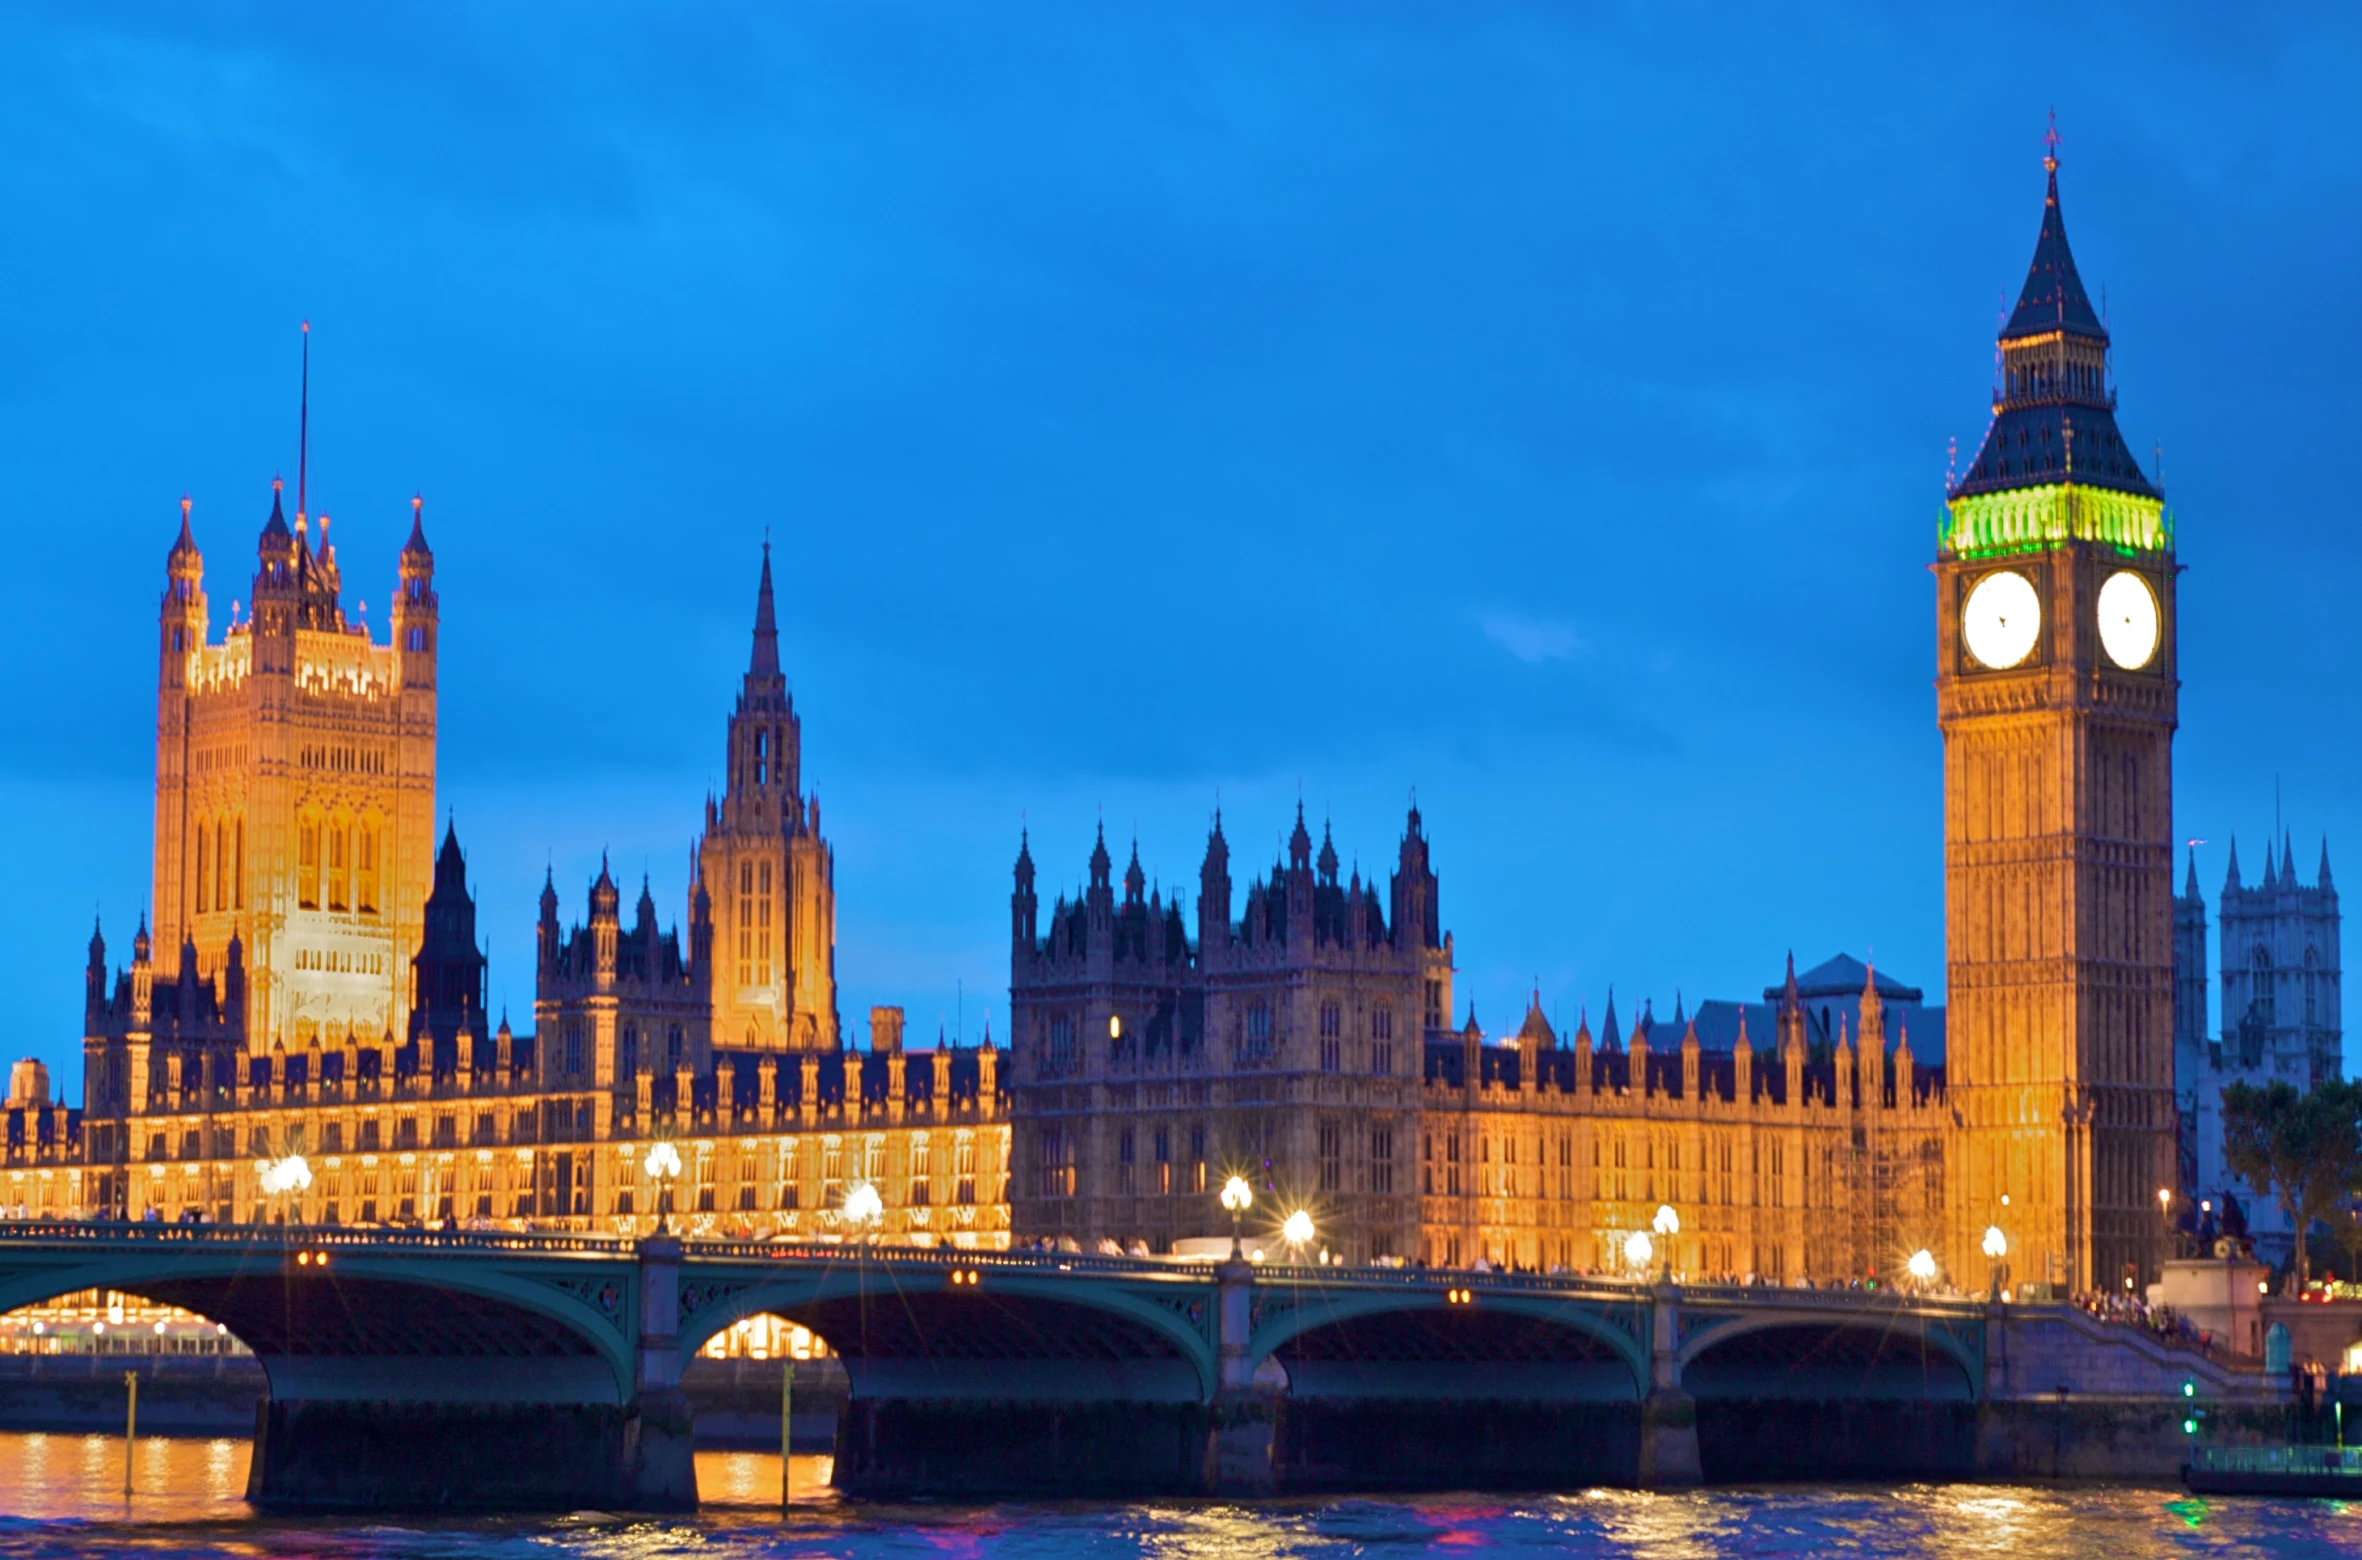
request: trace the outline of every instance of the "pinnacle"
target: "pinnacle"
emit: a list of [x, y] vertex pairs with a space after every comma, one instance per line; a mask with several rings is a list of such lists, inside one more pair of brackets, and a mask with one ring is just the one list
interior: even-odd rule
[[771, 679], [780, 676], [772, 576], [769, 545], [766, 540], [763, 550], [753, 642], [748, 675], [750, 679]]

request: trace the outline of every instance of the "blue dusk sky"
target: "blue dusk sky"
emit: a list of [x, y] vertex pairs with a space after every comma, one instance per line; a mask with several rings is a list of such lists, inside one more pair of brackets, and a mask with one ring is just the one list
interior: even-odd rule
[[2279, 805], [2308, 878], [2324, 837], [2362, 875], [2355, 364], [2362, 361], [2362, 22], [2352, 7], [1192, 4], [585, 6], [12, 5], [0, 19], [0, 486], [15, 590], [0, 623], [0, 946], [9, 950], [11, 1054], [45, 1057], [78, 1096], [81, 964], [94, 909], [120, 958], [149, 897], [157, 602], [181, 493], [191, 494], [218, 625], [247, 587], [272, 475], [296, 471], [298, 321], [313, 321], [311, 494], [380, 633], [413, 490], [423, 492], [444, 612], [439, 792], [469, 852], [498, 1007], [529, 1023], [534, 897], [550, 864], [573, 920], [603, 851], [674, 918], [745, 658], [762, 539], [776, 545], [782, 643], [836, 860], [843, 1014], [904, 1003], [915, 1038], [1005, 1029], [1009, 869], [1026, 822], [1049, 896], [1080, 881], [1098, 820], [1166, 886], [1193, 882], [1218, 796], [1242, 883], [1276, 856], [1298, 800], [1366, 872], [1390, 866], [1413, 787], [1433, 838], [1464, 1013], [1510, 1028], [1534, 983], [1556, 1016], [1745, 993], [1842, 948], [1941, 994], [1943, 929], [1932, 561], [1950, 440], [1969, 456], [1987, 421], [1997, 313], [2022, 282], [2040, 216], [2045, 112], [2058, 110], [2065, 212], [2085, 280], [2108, 304], [2127, 441], [2162, 458], [2184, 566], [2176, 819], [2213, 901], [2234, 830], [2252, 872]]

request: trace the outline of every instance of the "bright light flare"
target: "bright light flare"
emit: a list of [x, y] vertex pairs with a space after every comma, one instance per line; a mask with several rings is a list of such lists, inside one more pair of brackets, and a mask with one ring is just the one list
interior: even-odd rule
[[1997, 1261], [2005, 1255], [2007, 1248], [2006, 1237], [1998, 1226], [1989, 1226], [1983, 1235], [1981, 1249], [1988, 1258]]
[[644, 1173], [651, 1178], [671, 1179], [678, 1176], [682, 1171], [683, 1166], [681, 1158], [675, 1146], [669, 1141], [659, 1141], [651, 1145], [643, 1163]]
[[1283, 1222], [1281, 1234], [1291, 1245], [1300, 1247], [1312, 1241], [1315, 1233], [1314, 1223], [1308, 1211], [1299, 1209], [1290, 1213]]
[[1931, 1252], [1923, 1248], [1911, 1254], [1905, 1269], [1911, 1278], [1922, 1283], [1932, 1283], [1937, 1275], [1937, 1263]]
[[1221, 1204], [1228, 1211], [1234, 1214], [1242, 1213], [1253, 1203], [1253, 1190], [1251, 1185], [1243, 1176], [1233, 1175], [1226, 1182], [1220, 1195]]
[[885, 1211], [881, 1195], [873, 1184], [862, 1182], [851, 1186], [845, 1194], [841, 1210], [844, 1220], [858, 1227], [872, 1224], [882, 1219]]
[[1652, 1227], [1657, 1235], [1669, 1237], [1678, 1234], [1680, 1229], [1680, 1219], [1675, 1209], [1669, 1205], [1661, 1205], [1657, 1210], [1652, 1221]]
[[1624, 1256], [1627, 1266], [1636, 1270], [1644, 1270], [1651, 1263], [1654, 1253], [1654, 1243], [1647, 1231], [1634, 1231], [1624, 1242]]
[[262, 1190], [271, 1195], [307, 1189], [314, 1179], [305, 1158], [299, 1154], [291, 1154], [281, 1159], [262, 1163], [257, 1177]]

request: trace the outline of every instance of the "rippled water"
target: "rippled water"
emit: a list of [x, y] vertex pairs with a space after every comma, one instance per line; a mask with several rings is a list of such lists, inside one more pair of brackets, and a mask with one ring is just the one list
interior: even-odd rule
[[1383, 1556], [1502, 1553], [1678, 1559], [1708, 1556], [2006, 1556], [2013, 1560], [2100, 1556], [2362, 1556], [2362, 1508], [2335, 1501], [2193, 1499], [2176, 1490], [2043, 1486], [1781, 1487], [1656, 1496], [1611, 1490], [1528, 1497], [1451, 1496], [1316, 1500], [884, 1506], [838, 1501], [826, 1490], [827, 1459], [796, 1458], [798, 1510], [779, 1516], [777, 1456], [703, 1452], [697, 1465], [708, 1508], [693, 1520], [631, 1520], [590, 1513], [534, 1520], [298, 1520], [252, 1516], [241, 1500], [248, 1452], [244, 1441], [142, 1439], [137, 1451], [134, 1496], [124, 1498], [122, 1440], [110, 1436], [0, 1435], [0, 1556], [283, 1557], [546, 1560], [763, 1560], [809, 1557]]

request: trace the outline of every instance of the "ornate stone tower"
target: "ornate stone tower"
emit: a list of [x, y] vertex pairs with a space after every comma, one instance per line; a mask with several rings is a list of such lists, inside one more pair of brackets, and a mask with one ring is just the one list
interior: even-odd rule
[[2012, 1278], [2111, 1289], [2153, 1274], [2163, 1237], [2155, 1190], [2174, 1183], [2171, 745], [2177, 719], [2174, 553], [2162, 497], [2128, 452], [2115, 424], [2108, 335], [2076, 273], [2061, 214], [2054, 147], [2042, 223], [2028, 279], [2003, 333], [1992, 423], [1974, 462], [1952, 487], [1938, 551], [1938, 717], [1944, 740], [1950, 1104], [1955, 1117], [1946, 1176], [1955, 1273], [1983, 1273], [1980, 1237], [1989, 1224], [2005, 1232]]
[[728, 727], [725, 794], [709, 800], [691, 896], [692, 938], [711, 999], [713, 1044], [769, 1050], [834, 1050], [840, 1043], [834, 975], [833, 854], [821, 834], [819, 803], [800, 789], [800, 725], [779, 662], [768, 543], [764, 551], [750, 664]]
[[400, 564], [391, 643], [380, 644], [344, 613], [336, 554], [321, 516], [316, 547], [301, 509], [290, 529], [274, 482], [272, 508], [259, 536], [250, 614], [211, 639], [202, 567], [184, 499], [179, 535], [169, 554], [160, 628], [153, 923], [156, 947], [189, 950], [206, 975], [224, 969], [235, 938], [248, 968], [247, 1045], [258, 1050], [406, 1031], [410, 957], [418, 948], [432, 872], [436, 713], [433, 566], [417, 502]]

